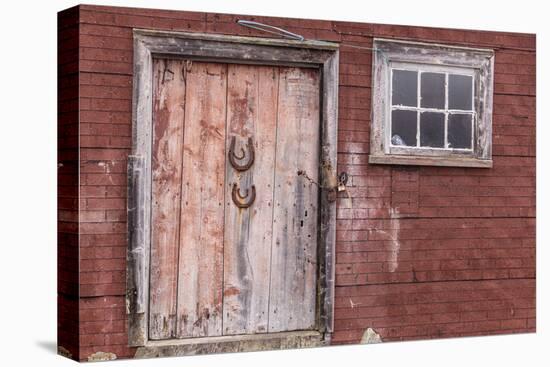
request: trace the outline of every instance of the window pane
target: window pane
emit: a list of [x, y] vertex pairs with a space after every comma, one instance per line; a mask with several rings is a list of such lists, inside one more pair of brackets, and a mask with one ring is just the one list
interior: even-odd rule
[[421, 113], [420, 122], [420, 145], [424, 147], [433, 147], [444, 148], [444, 121], [445, 117], [444, 113], [426, 112]]
[[473, 80], [471, 76], [459, 75], [453, 75], [449, 74], [449, 96], [448, 105], [449, 109], [472, 110], [472, 86]]
[[416, 107], [417, 105], [417, 71], [401, 70], [397, 70], [393, 69], [392, 92], [392, 105], [400, 105]]
[[472, 149], [472, 115], [468, 114], [449, 114], [448, 127], [448, 142], [450, 148], [463, 149]]
[[421, 107], [432, 108], [436, 108], [443, 109], [445, 106], [445, 74], [437, 73], [430, 73], [426, 72], [421, 74]]
[[392, 133], [391, 142], [393, 145], [412, 146], [416, 146], [417, 124], [417, 111], [395, 110], [392, 113]]

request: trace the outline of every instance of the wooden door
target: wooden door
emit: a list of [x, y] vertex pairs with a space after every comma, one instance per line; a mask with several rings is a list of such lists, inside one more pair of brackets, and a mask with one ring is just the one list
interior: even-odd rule
[[262, 333], [312, 329], [316, 328], [318, 190], [320, 114], [319, 105], [320, 76], [319, 69], [213, 63], [182, 60], [155, 59], [153, 65], [153, 121], [150, 290], [149, 311], [149, 339], [163, 339]]

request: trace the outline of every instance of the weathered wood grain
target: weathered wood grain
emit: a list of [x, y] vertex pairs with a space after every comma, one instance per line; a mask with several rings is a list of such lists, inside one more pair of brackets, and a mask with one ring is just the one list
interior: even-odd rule
[[[376, 164], [409, 164], [488, 168], [492, 167], [491, 132], [492, 120], [491, 116], [493, 89], [494, 51], [489, 49], [483, 49], [437, 45], [406, 41], [395, 41], [380, 39], [374, 39], [374, 48], [379, 51], [374, 54], [373, 65], [372, 117], [371, 137], [369, 163]], [[474, 77], [474, 103], [475, 107], [474, 144], [473, 151], [426, 149], [392, 146], [390, 142], [391, 120], [389, 112], [390, 90], [390, 69], [394, 63], [417, 63], [435, 64], [444, 67], [458, 67], [471, 71]]]
[[460, 157], [452, 158], [427, 157], [395, 156], [381, 156], [371, 155], [369, 158], [369, 163], [374, 164], [394, 164], [405, 165], [428, 166], [442, 166], [461, 167], [484, 168], [489, 168], [493, 167], [493, 160], [481, 160], [474, 158], [464, 158]]
[[[171, 54], [176, 57], [242, 64], [305, 67], [323, 70], [322, 103], [322, 135], [321, 139], [323, 167], [327, 161], [331, 168], [321, 170], [319, 179], [323, 181], [335, 172], [336, 162], [337, 99], [338, 81], [338, 44], [323, 42], [300, 42], [268, 39], [225, 36], [212, 36], [194, 33], [172, 32], [165, 33], [134, 30], [134, 68], [132, 108], [132, 154], [129, 158], [129, 177], [128, 210], [129, 226], [127, 303], [128, 323], [128, 343], [132, 346], [143, 346], [152, 343], [179, 343], [171, 340], [148, 341], [150, 240], [151, 236], [151, 205], [144, 205], [151, 202], [152, 116], [153, 57], [166, 57]], [[333, 300], [335, 207], [334, 202], [327, 202], [324, 193], [321, 198], [323, 210], [319, 232], [320, 249], [318, 253], [319, 277], [317, 292], [311, 294], [318, 296], [319, 328], [323, 340], [329, 340], [332, 329], [332, 314], [331, 309]], [[178, 287], [178, 300], [184, 288], [186, 292], [194, 289], [198, 295], [198, 287], [186, 287]], [[186, 271], [198, 275], [199, 269], [198, 265]], [[195, 169], [191, 174], [200, 174], [207, 170]], [[211, 339], [193, 338], [192, 343]], [[190, 257], [199, 256], [196, 248]], [[195, 304], [191, 309], [199, 311], [199, 306]], [[197, 284], [205, 281], [195, 279]], [[197, 330], [195, 336], [201, 336]], [[227, 335], [233, 339], [236, 335]], [[300, 341], [304, 336], [297, 336]], [[257, 333], [254, 338], [262, 336]], [[267, 345], [262, 342], [257, 345]], [[193, 316], [196, 323], [197, 317]]]
[[146, 293], [148, 289], [147, 276], [148, 257], [145, 248], [145, 206], [144, 183], [145, 157], [141, 156], [131, 155], [128, 158], [127, 168], [128, 196], [127, 204], [128, 220], [128, 242], [127, 261], [128, 265], [127, 278], [127, 295], [126, 306], [129, 317], [129, 325], [128, 340], [131, 345], [143, 345], [145, 341], [146, 330], [145, 330], [147, 310]]
[[[132, 177], [128, 177], [129, 182], [128, 193], [128, 215], [129, 219], [128, 228], [129, 233], [127, 285], [128, 341], [129, 346], [137, 346], [144, 345], [148, 338], [148, 317], [150, 249], [151, 205], [144, 205], [151, 202], [152, 103], [152, 54], [139, 39], [134, 39], [134, 76], [132, 106], [132, 155], [128, 158], [133, 170]], [[135, 157], [135, 162], [130, 161], [130, 157]]]
[[195, 355], [232, 352], [246, 352], [266, 350], [283, 349], [291, 349], [313, 347], [328, 345], [328, 341], [324, 339], [322, 334], [317, 331], [295, 331], [297, 332], [244, 335], [235, 335], [215, 337], [210, 337], [190, 339], [183, 339], [175, 341], [153, 341], [146, 346], [137, 348], [134, 358], [146, 358], [172, 356]]
[[330, 59], [337, 44], [320, 41], [302, 41], [284, 40], [272, 38], [265, 38], [230, 36], [210, 34], [175, 32], [155, 31], [136, 29], [134, 33], [146, 47], [154, 53], [166, 55], [179, 55], [184, 54], [190, 58], [199, 57], [222, 62], [230, 60], [243, 64], [249, 63], [278, 65], [282, 64], [306, 67], [316, 67]]
[[[278, 105], [277, 145], [275, 171], [273, 234], [269, 315], [269, 332], [309, 329], [314, 327], [316, 319], [317, 227], [319, 161], [320, 73], [316, 69], [282, 68], [280, 73]], [[298, 175], [298, 171], [303, 171], [311, 180], [306, 179], [304, 175]]]
[[335, 263], [336, 231], [336, 203], [330, 200], [330, 191], [337, 174], [337, 164], [338, 96], [339, 54], [337, 50], [332, 56], [322, 67], [322, 94], [321, 135], [320, 139], [321, 147], [320, 157], [321, 171], [320, 183], [323, 188], [320, 198], [320, 222], [318, 226], [318, 255], [319, 265], [318, 294], [319, 304], [319, 330], [324, 331], [330, 334], [333, 330], [334, 326]]
[[221, 335], [222, 329], [223, 251], [225, 146], [225, 135], [227, 66], [222, 64], [190, 62], [186, 64], [187, 72], [187, 90], [194, 92], [188, 93], [185, 108], [186, 124], [184, 130], [182, 197], [181, 208], [178, 294], [177, 313], [177, 338]]
[[152, 208], [150, 286], [149, 337], [154, 340], [175, 337], [176, 321], [176, 301], [178, 268], [179, 232], [181, 194], [183, 134], [185, 115], [185, 62], [181, 60], [155, 59], [153, 64], [153, 132], [152, 169]]
[[[227, 155], [231, 140], [235, 136], [238, 142], [234, 153], [240, 155], [241, 147], [247, 152], [242, 161], [247, 161], [249, 153], [246, 148], [247, 139], [252, 137], [256, 158], [251, 168], [242, 172], [235, 170], [230, 163], [226, 165], [225, 195], [226, 201], [224, 246], [224, 288], [223, 335], [261, 333], [267, 332], [272, 232], [274, 164], [276, 137], [277, 105], [277, 94], [279, 74], [277, 67], [237, 65], [229, 65], [228, 71], [227, 120]], [[256, 200], [250, 208], [239, 208], [231, 200], [232, 183], [237, 183], [243, 193], [254, 185], [256, 189]]]

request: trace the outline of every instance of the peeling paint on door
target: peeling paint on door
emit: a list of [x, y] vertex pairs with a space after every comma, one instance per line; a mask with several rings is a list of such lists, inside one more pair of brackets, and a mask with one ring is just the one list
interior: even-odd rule
[[150, 307], [150, 337], [157, 340], [163, 339], [263, 333], [313, 329], [316, 325], [317, 297], [317, 254], [318, 186], [300, 177], [297, 172], [306, 171], [315, 182], [319, 181], [320, 111], [320, 74], [318, 69], [195, 62], [189, 64], [184, 60], [159, 60], [155, 61], [155, 94], [153, 150], [152, 241]]

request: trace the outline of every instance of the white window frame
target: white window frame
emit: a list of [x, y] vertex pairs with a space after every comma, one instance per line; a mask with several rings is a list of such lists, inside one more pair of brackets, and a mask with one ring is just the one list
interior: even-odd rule
[[[380, 164], [429, 165], [440, 166], [481, 167], [492, 168], [492, 111], [494, 56], [494, 50], [459, 47], [443, 45], [382, 39], [375, 39], [373, 64], [371, 145], [370, 150], [369, 163]], [[398, 146], [391, 144], [391, 113], [394, 108], [392, 104], [392, 73], [394, 69], [418, 70], [418, 79], [422, 72], [437, 72], [446, 74], [446, 91], [448, 87], [448, 74], [468, 75], [473, 77], [473, 110], [468, 112], [473, 113], [472, 144], [470, 149], [419, 147], [419, 140], [416, 147]], [[398, 107], [398, 109], [408, 109], [416, 111], [430, 111], [445, 112], [445, 143], [447, 143], [448, 113], [466, 111], [448, 110], [448, 93], [446, 93], [445, 110], [420, 107], [419, 101], [416, 107]], [[417, 114], [417, 141], [419, 138], [419, 119]], [[420, 83], [417, 83], [418, 92], [417, 97], [420, 101]]]

